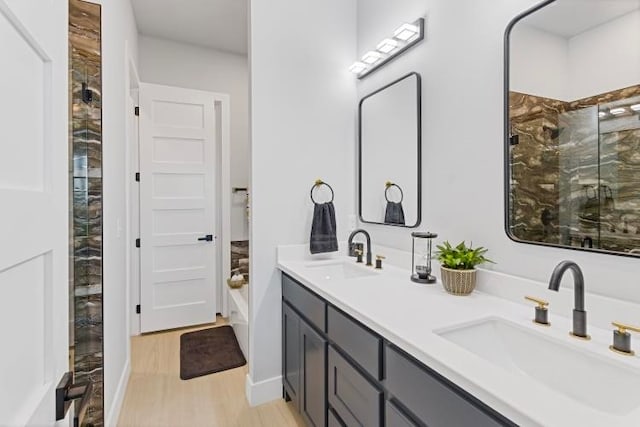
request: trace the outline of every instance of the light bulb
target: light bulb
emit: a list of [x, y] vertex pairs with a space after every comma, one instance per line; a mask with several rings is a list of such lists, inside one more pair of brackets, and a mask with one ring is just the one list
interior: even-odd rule
[[398, 42], [395, 40], [387, 38], [382, 41], [377, 45], [376, 49], [380, 52], [387, 54], [389, 54], [398, 48]]
[[359, 74], [366, 70], [369, 66], [367, 64], [358, 61], [358, 62], [353, 63], [349, 68], [349, 72], [350, 71], [355, 74]]
[[368, 51], [362, 58], [362, 62], [370, 65], [374, 64], [382, 59], [382, 55], [379, 52], [375, 51]]
[[418, 26], [414, 25], [415, 24], [403, 23], [399, 28], [395, 30], [394, 35], [395, 38], [406, 42], [412, 41], [414, 39], [418, 36], [420, 30]]

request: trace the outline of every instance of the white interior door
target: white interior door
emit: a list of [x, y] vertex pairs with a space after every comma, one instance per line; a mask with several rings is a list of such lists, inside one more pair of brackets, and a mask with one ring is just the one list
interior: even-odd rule
[[67, 85], [67, 3], [59, 1], [0, 0], [0, 49], [3, 65], [0, 69], [0, 337], [2, 341], [0, 355], [0, 426], [49, 426], [55, 424], [55, 388], [63, 373], [69, 370], [68, 330], [68, 143], [67, 126], [68, 108]]
[[[213, 322], [216, 317], [216, 243], [215, 192], [216, 142], [214, 93], [148, 84], [141, 84], [139, 128], [140, 136], [140, 175], [141, 300], [141, 333]], [[212, 240], [202, 240], [209, 235]]]

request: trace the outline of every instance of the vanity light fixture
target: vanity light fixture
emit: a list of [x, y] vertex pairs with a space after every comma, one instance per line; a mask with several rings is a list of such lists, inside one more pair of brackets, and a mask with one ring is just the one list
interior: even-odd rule
[[625, 108], [621, 107], [619, 108], [614, 108], [610, 110], [610, 113], [613, 115], [619, 115], [623, 114], [627, 111]]
[[382, 41], [377, 45], [376, 50], [384, 54], [389, 54], [396, 50], [399, 46], [399, 42], [393, 39], [387, 38]]
[[368, 68], [370, 67], [366, 64], [358, 61], [354, 63], [349, 67], [349, 71], [350, 71], [356, 74], [359, 74], [363, 72]]
[[362, 62], [366, 64], [372, 65], [383, 59], [383, 55], [377, 51], [368, 51], [362, 58]]
[[640, 112], [640, 104], [635, 104], [630, 106], [630, 109], [636, 112]]
[[361, 79], [397, 57], [424, 39], [425, 18], [420, 18], [411, 23], [404, 23], [395, 30], [392, 37], [386, 38], [377, 44], [376, 49], [368, 52], [363, 56], [361, 60], [353, 64], [349, 69], [352, 72], [357, 75], [358, 79]]
[[414, 24], [404, 23], [398, 28], [394, 32], [394, 38], [407, 42], [408, 42], [415, 38], [415, 37], [419, 36], [420, 30], [419, 26]]

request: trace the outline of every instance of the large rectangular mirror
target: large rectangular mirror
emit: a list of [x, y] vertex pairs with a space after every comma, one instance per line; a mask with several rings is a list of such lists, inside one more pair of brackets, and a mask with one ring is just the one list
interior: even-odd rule
[[516, 241], [626, 255], [640, 255], [640, 0], [553, 0], [544, 2], [514, 19], [508, 28], [505, 37], [505, 169], [506, 231]]
[[360, 219], [364, 222], [396, 226], [417, 227], [421, 220], [421, 79], [419, 74], [411, 73], [362, 98], [359, 107], [359, 209]]

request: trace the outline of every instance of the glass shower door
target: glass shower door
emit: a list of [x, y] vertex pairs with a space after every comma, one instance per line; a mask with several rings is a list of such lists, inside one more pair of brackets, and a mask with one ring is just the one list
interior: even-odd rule
[[560, 113], [558, 117], [559, 147], [559, 217], [560, 237], [562, 245], [600, 248], [600, 230], [601, 226], [600, 213], [599, 128], [598, 111], [597, 105], [585, 108]]

